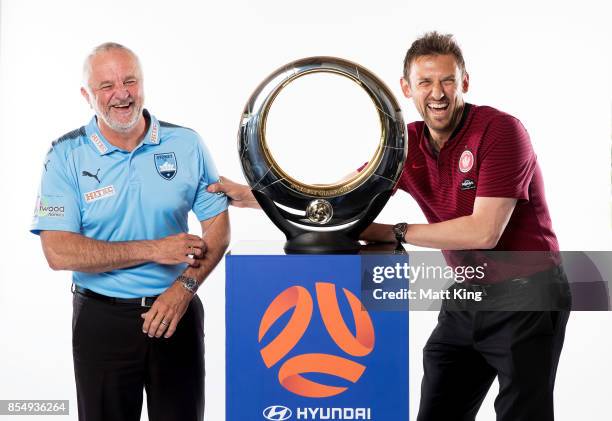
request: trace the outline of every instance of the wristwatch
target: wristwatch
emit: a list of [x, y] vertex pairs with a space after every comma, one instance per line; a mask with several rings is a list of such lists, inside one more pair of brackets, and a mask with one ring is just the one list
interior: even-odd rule
[[408, 228], [408, 224], [404, 222], [396, 224], [395, 224], [392, 229], [395, 237], [398, 243], [406, 243], [405, 236], [406, 232]]
[[198, 281], [194, 278], [189, 277], [182, 275], [181, 275], [177, 277], [176, 281], [181, 283], [185, 289], [195, 295], [199, 287], [199, 285]]

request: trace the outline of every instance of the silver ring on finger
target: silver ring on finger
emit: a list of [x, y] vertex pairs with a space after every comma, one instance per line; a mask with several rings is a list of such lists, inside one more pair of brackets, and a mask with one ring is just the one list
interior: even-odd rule
[[162, 319], [161, 324], [165, 326], [169, 326], [169, 323], [164, 320], [163, 321]]

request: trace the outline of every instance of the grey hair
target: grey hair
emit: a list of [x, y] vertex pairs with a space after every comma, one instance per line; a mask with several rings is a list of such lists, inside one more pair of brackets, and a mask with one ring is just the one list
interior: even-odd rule
[[142, 73], [142, 70], [138, 56], [129, 48], [121, 44], [114, 42], [105, 42], [93, 48], [86, 58], [83, 64], [82, 79], [82, 84], [85, 89], [89, 91], [90, 90], [89, 83], [89, 79], [91, 72], [91, 61], [97, 54], [109, 51], [115, 49], [122, 50], [132, 55], [136, 61], [138, 68]]

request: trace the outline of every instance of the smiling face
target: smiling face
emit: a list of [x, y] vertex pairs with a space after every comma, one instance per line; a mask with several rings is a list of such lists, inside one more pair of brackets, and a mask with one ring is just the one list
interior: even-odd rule
[[412, 98], [417, 109], [429, 129], [432, 136], [437, 140], [447, 141], [460, 120], [464, 106], [463, 93], [467, 92], [469, 84], [469, 78], [467, 72], [462, 72], [456, 61], [455, 57], [451, 54], [445, 55], [429, 55], [417, 57], [410, 65], [409, 80], [401, 79], [402, 91], [407, 98]]
[[102, 130], [106, 128], [119, 132], [125, 133], [134, 129], [143, 117], [143, 109], [144, 97], [141, 70], [137, 59], [131, 52], [117, 48], [113, 48], [96, 54], [90, 58], [87, 85], [87, 89], [82, 88], [81, 92], [95, 112]]

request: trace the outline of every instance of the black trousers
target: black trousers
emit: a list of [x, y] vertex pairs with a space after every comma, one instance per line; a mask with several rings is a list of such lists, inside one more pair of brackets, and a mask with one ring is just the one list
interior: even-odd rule
[[497, 375], [500, 387], [499, 393], [495, 401], [495, 409], [498, 421], [554, 421], [553, 394], [556, 371], [563, 343], [569, 311], [474, 312], [441, 310], [437, 324], [423, 351], [424, 371], [418, 421], [473, 421], [487, 392]]
[[202, 421], [204, 414], [204, 313], [201, 301], [195, 295], [172, 338], [150, 338], [142, 332], [143, 320], [140, 315], [148, 309], [137, 304], [113, 303], [102, 301], [75, 293], [73, 300], [73, 353], [77, 392], [79, 421], [140, 421], [143, 398], [143, 388], [146, 389], [148, 417], [152, 421]]
[[[499, 288], [491, 288], [483, 301], [476, 306], [468, 306], [466, 311], [465, 299], [461, 302], [451, 299], [444, 302], [438, 318], [438, 323], [423, 350], [424, 372], [418, 421], [474, 421], [481, 404], [495, 378], [499, 381], [499, 393], [495, 400], [496, 421], [554, 421], [553, 393], [557, 367], [562, 349], [571, 301], [568, 282], [561, 267], [518, 281], [513, 280]], [[477, 311], [473, 308], [499, 308], [526, 309], [522, 311]], [[465, 286], [452, 285], [451, 291]]]

